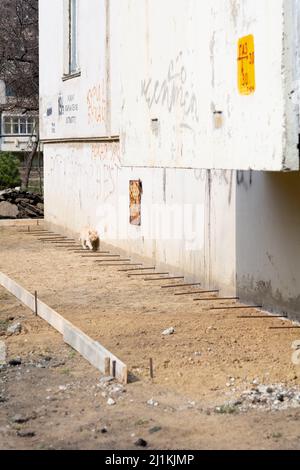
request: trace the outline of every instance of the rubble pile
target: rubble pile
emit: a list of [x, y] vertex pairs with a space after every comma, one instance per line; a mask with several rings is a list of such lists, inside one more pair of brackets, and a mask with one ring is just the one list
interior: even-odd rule
[[0, 219], [25, 219], [32, 218], [32, 219], [44, 217], [44, 204], [43, 197], [39, 195], [24, 191], [19, 188], [9, 189], [0, 191]]
[[291, 388], [287, 388], [282, 384], [278, 384], [269, 386], [261, 385], [249, 390], [243, 392], [239, 398], [240, 399], [229, 401], [224, 405], [215, 409], [216, 413], [237, 412], [245, 412], [251, 410], [263, 410], [276, 411], [285, 410], [291, 408], [300, 408], [300, 389], [297, 387]]

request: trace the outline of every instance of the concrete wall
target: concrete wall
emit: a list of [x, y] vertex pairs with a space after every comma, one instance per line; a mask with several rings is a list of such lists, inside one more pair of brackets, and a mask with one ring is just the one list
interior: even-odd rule
[[31, 150], [32, 146], [32, 142], [30, 137], [22, 136], [2, 136], [4, 137], [0, 137], [0, 151], [5, 152], [28, 152]]
[[[235, 293], [235, 189], [233, 172], [214, 172], [193, 170], [134, 168], [121, 168], [118, 144], [99, 143], [93, 144], [84, 144], [76, 143], [68, 146], [64, 144], [46, 145], [44, 151], [45, 193], [45, 216], [47, 221], [64, 229], [77, 233], [87, 224], [97, 227], [103, 241], [118, 247], [131, 256], [140, 255], [158, 266], [171, 268], [171, 272], [185, 274], [188, 279], [202, 281], [204, 286], [219, 287], [228, 293]], [[129, 183], [130, 179], [141, 179], [143, 183], [142, 210], [142, 226], [129, 225]]]
[[[60, 229], [78, 234], [85, 224], [97, 226], [102, 239], [133, 256], [140, 256], [160, 267], [168, 267], [170, 272], [184, 274], [187, 279], [201, 281], [205, 287], [217, 287], [225, 294], [239, 293], [243, 301], [263, 303], [266, 308], [297, 314], [300, 308], [299, 289], [299, 173], [284, 174], [280, 171], [299, 170], [298, 134], [300, 93], [297, 85], [300, 56], [297, 46], [300, 0], [217, 0], [206, 2], [195, 0], [99, 0], [79, 1], [79, 76], [66, 80], [64, 76], [64, 3], [60, 0], [40, 0], [41, 108], [41, 136], [44, 141], [45, 203], [46, 220]], [[237, 83], [237, 48], [239, 37], [254, 34], [256, 57], [256, 92], [248, 96], [239, 95]], [[141, 227], [129, 224], [129, 182], [141, 179], [143, 186]], [[214, 111], [223, 111], [221, 127], [216, 129], [214, 123]], [[279, 173], [249, 172], [249, 168], [275, 171]], [[164, 100], [159, 90], [169, 94], [171, 101]]]
[[[297, 105], [290, 98], [295, 89], [295, 58], [298, 52], [295, 6], [298, 2], [293, 0], [218, 0], [202, 2], [198, 0], [122, 0], [120, 4], [122, 19], [121, 55], [122, 107], [121, 127], [125, 142], [122, 163], [130, 165], [185, 167], [214, 169], [299, 170]], [[248, 35], [254, 35], [256, 91], [248, 96], [240, 95], [238, 88], [238, 65], [237, 56], [239, 39]], [[222, 113], [220, 126], [215, 125], [214, 112]]]
[[119, 134], [120, 84], [119, 75], [119, 38], [118, 15], [116, 11], [120, 0], [91, 0], [78, 2], [78, 50], [79, 76], [67, 80], [64, 76], [66, 68], [66, 55], [65, 51], [68, 31], [63, 27], [66, 14], [66, 2], [61, 0], [40, 0], [40, 112], [41, 122], [40, 131], [42, 139], [83, 138], [96, 138]]
[[[78, 2], [78, 54], [80, 77], [64, 81], [66, 56], [65, 1], [53, 0], [50, 5], [46, 0], [40, 0], [41, 100], [41, 138], [85, 138], [121, 135], [121, 163], [130, 166], [169, 166], [173, 168], [245, 169], [281, 171], [299, 169], [298, 138], [298, 105], [292, 98], [298, 76], [299, 55], [297, 25], [299, 0], [219, 0], [208, 2], [193, 0], [92, 0]], [[238, 88], [238, 40], [250, 34], [254, 36], [256, 91], [248, 96], [240, 95]], [[215, 125], [215, 112], [222, 112], [221, 127]]]
[[268, 309], [280, 312], [285, 311], [296, 318], [300, 319], [300, 173], [279, 174], [271, 173], [246, 172], [239, 175], [237, 187], [237, 204], [236, 219], [237, 235], [236, 242], [237, 276], [238, 292], [246, 301], [262, 303]]

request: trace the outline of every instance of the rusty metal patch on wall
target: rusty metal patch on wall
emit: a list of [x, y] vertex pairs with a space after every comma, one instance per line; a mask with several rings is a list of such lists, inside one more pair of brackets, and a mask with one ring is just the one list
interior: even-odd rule
[[132, 180], [129, 182], [130, 202], [130, 224], [138, 226], [142, 225], [141, 224], [141, 206], [143, 189], [141, 180]]

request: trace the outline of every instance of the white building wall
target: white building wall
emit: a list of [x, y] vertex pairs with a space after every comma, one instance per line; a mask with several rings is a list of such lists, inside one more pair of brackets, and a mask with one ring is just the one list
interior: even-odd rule
[[[228, 293], [235, 293], [235, 199], [234, 172], [215, 172], [193, 170], [134, 168], [121, 168], [118, 144], [97, 143], [93, 144], [76, 143], [71, 145], [59, 144], [45, 146], [44, 153], [45, 188], [45, 216], [47, 221], [64, 229], [78, 234], [84, 225], [88, 224], [97, 227], [103, 241], [118, 247], [131, 256], [140, 255], [159, 267], [169, 267], [173, 273], [184, 274], [188, 279], [202, 281], [204, 286], [216, 286]], [[143, 183], [142, 214], [142, 226], [130, 226], [129, 221], [129, 200], [128, 189], [130, 179], [141, 179]]]
[[[5, 134], [4, 129], [4, 117], [9, 116], [18, 115], [17, 110], [10, 111], [5, 109], [8, 104], [8, 99], [6, 93], [6, 86], [4, 81], [0, 79], [0, 151], [5, 152], [19, 152], [28, 151], [32, 148], [32, 144], [31, 135], [9, 135]], [[39, 116], [35, 116], [37, 120]], [[23, 112], [20, 110], [20, 114]]]
[[[293, 170], [299, 170], [297, 105], [291, 99], [291, 94], [295, 89], [293, 72], [295, 57], [297, 53], [297, 31], [293, 23], [295, 17], [294, 6], [299, 3], [292, 0], [218, 0], [202, 2], [198, 0], [125, 0], [120, 2], [122, 19], [121, 56], [123, 105], [122, 109], [121, 128], [126, 138], [125, 150], [121, 160], [126, 164], [133, 165], [185, 167], [214, 169]], [[238, 39], [249, 35], [254, 35], [255, 58], [256, 92], [248, 96], [240, 95], [238, 88]], [[222, 125], [216, 129], [214, 119], [214, 112], [222, 113]], [[152, 119], [158, 119], [158, 134], [151, 133], [151, 123]]]
[[3, 152], [29, 152], [32, 148], [32, 141], [30, 137], [22, 136], [18, 136], [10, 137], [6, 136], [0, 138], [0, 151]]
[[271, 173], [240, 173], [237, 186], [236, 233], [237, 245], [236, 260], [238, 292], [241, 297], [251, 302], [262, 303], [266, 308], [279, 313], [283, 312], [288, 313], [299, 320], [300, 304], [300, 173], [296, 172], [283, 174]]
[[[65, 43], [68, 32], [64, 30], [65, 6], [67, 2], [60, 0], [54, 0], [50, 3], [46, 0], [40, 0], [40, 71], [40, 101], [41, 133], [42, 139], [82, 138], [103, 137], [109, 134], [108, 109], [110, 100], [107, 82], [108, 82], [106, 48], [106, 0], [78, 1], [78, 56], [80, 76], [67, 80], [63, 80], [66, 68]], [[118, 99], [119, 93], [114, 95]]]
[[[298, 140], [298, 108], [292, 96], [297, 86], [294, 62], [298, 54], [298, 35], [295, 23], [298, 0], [219, 0], [212, 2], [200, 2], [196, 0], [125, 0], [91, 0], [78, 2], [79, 30], [78, 38], [80, 77], [63, 81], [65, 53], [64, 10], [65, 1], [55, 0], [51, 3], [41, 0], [41, 71], [41, 92], [42, 138], [87, 138], [121, 134], [122, 146], [122, 164], [132, 166], [166, 166], [184, 168], [230, 169], [285, 171], [299, 169]], [[237, 56], [239, 39], [250, 34], [254, 35], [256, 92], [248, 96], [241, 95], [238, 90]], [[222, 111], [222, 128], [215, 128], [214, 114]], [[59, 113], [58, 99], [65, 107], [63, 115]]]
[[[279, 172], [299, 169], [297, 84], [299, 55], [296, 45], [299, 0], [218, 0], [203, 2], [196, 0], [79, 0], [79, 60], [81, 76], [63, 81], [64, 61], [63, 1], [40, 0], [41, 106], [41, 132], [44, 143], [45, 173], [45, 209], [47, 222], [77, 234], [86, 223], [97, 227], [103, 240], [120, 248], [133, 257], [139, 255], [159, 267], [165, 267], [192, 280], [201, 280], [206, 287], [217, 287], [225, 294], [239, 293], [244, 300], [265, 302], [267, 307], [295, 313], [300, 304], [297, 285], [300, 275], [293, 253], [299, 252], [299, 208], [286, 193], [298, 195], [298, 179], [290, 176], [288, 188], [284, 182], [288, 176]], [[248, 34], [254, 34], [256, 55], [256, 93], [249, 96], [240, 96], [237, 85], [237, 39]], [[141, 227], [129, 225], [129, 183], [130, 179], [141, 179], [143, 186]], [[159, 98], [155, 104], [156, 92], [165, 81], [171, 94], [175, 79], [177, 93], [181, 79], [188, 106], [177, 101], [169, 107]], [[273, 178], [274, 184], [270, 187], [267, 174], [245, 171], [250, 169], [279, 171]], [[223, 126], [216, 130], [214, 126], [214, 111], [223, 111]], [[174, 210], [176, 223], [172, 235], [167, 235], [168, 219]], [[277, 231], [274, 227], [273, 213], [287, 222]], [[267, 264], [266, 251], [276, 262]], [[63, 114], [59, 114], [59, 102], [65, 106]], [[272, 288], [256, 289], [264, 283]]]

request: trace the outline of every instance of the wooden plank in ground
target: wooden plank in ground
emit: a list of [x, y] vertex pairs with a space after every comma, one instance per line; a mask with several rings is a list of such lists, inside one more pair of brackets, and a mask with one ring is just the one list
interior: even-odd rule
[[[169, 275], [169, 273], [160, 273], [154, 272], [156, 273], [144, 273], [132, 274], [128, 274], [128, 277], [131, 278], [136, 277], [151, 276], [153, 277], [155, 275]], [[152, 268], [148, 268], [151, 269], [152, 271]], [[155, 269], [154, 267], [153, 269]]]
[[219, 293], [219, 290], [203, 290], [201, 291], [187, 292], [175, 293], [175, 296], [180, 296], [200, 294], [217, 293]]
[[[116, 366], [116, 378], [122, 382], [127, 383], [128, 374], [126, 365], [99, 343], [93, 340], [70, 322], [43, 302], [38, 299], [37, 304], [38, 315], [48, 323], [55, 329], [62, 334], [65, 342], [71, 346], [78, 352], [91, 364], [104, 374], [106, 371], [105, 366], [109, 357], [111, 365], [115, 360]], [[0, 272], [0, 285], [6, 289], [32, 311], [35, 312], [35, 296], [26, 290], [3, 273]]]
[[258, 316], [258, 315], [249, 316], [243, 315], [245, 316], [239, 316], [236, 318], [241, 319], [250, 319], [248, 320], [257, 319], [271, 319], [269, 320], [278, 319], [286, 319], [289, 317], [286, 315], [262, 315]]
[[54, 236], [46, 235], [48, 236], [44, 235], [46, 236], [39, 236], [41, 237], [37, 239], [40, 241], [54, 241], [58, 240], [67, 241], [74, 241], [74, 239], [68, 238], [63, 236], [59, 236], [53, 235]]
[[[51, 235], [52, 233], [47, 230], [35, 229], [30, 229], [30, 226], [23, 230], [18, 230], [18, 233], [22, 233], [26, 235], [38, 236], [45, 235]], [[29, 228], [30, 230], [30, 231], [28, 230]]]
[[285, 326], [281, 327], [269, 327], [270, 330], [287, 330], [300, 329], [300, 326]]
[[170, 288], [171, 289], [173, 288], [186, 287], [201, 286], [201, 283], [195, 283], [191, 284], [180, 284], [174, 285], [162, 286], [162, 288], [166, 289]]
[[51, 249], [62, 248], [67, 252], [67, 247], [71, 246], [72, 245], [56, 244], [51, 244], [50, 247], [51, 245]]
[[80, 245], [73, 240], [49, 240], [44, 242], [55, 245], [65, 245], [67, 247], [76, 247]]
[[74, 241], [68, 240], [70, 241], [62, 240], [62, 239], [60, 240], [56, 239], [55, 241], [45, 240], [38, 240], [45, 244], [54, 245], [63, 245], [67, 247], [72, 247], [77, 246]]
[[115, 267], [126, 266], [130, 266], [130, 264], [98, 264], [98, 267]]
[[97, 259], [93, 262], [98, 264], [102, 265], [101, 264], [106, 262], [107, 261], [119, 263], [120, 262], [129, 262], [132, 260], [128, 259], [115, 259], [103, 260], [99, 260]]
[[[258, 309], [262, 309], [262, 305], [256, 305], [258, 306], [252, 305], [254, 306], [246, 305], [244, 306], [230, 306], [218, 307], [210, 308], [210, 310], [240, 310], [253, 309], [257, 310]], [[194, 300], [196, 300], [195, 298]]]
[[[72, 248], [68, 249], [68, 251], [73, 251], [71, 252], [81, 254], [85, 253], [89, 253], [89, 251], [87, 250], [81, 249], [77, 249]], [[98, 251], [94, 253], [107, 254], [111, 252], [107, 251], [102, 251], [98, 252]], [[91, 254], [93, 253], [91, 252], [90, 252]]]
[[11, 219], [7, 220], [0, 220], [0, 227], [12, 227], [31, 226], [37, 226], [45, 220], [43, 219]]
[[193, 300], [196, 301], [220, 301], [235, 300], [239, 300], [239, 298], [235, 297], [211, 297], [209, 298], [198, 298]]
[[[153, 281], [157, 281], [164, 280], [164, 281], [177, 280], [183, 279], [183, 277], [179, 277], [180, 276], [176, 277], [169, 277], [165, 278], [167, 277], [161, 278], [162, 277], [156, 278], [147, 278], [143, 280], [145, 281], [149, 281], [149, 282]], [[153, 273], [153, 275], [156, 275], [156, 273]]]
[[[125, 272], [138, 271], [142, 271], [153, 270], [157, 269], [154, 267], [148, 268], [142, 267], [138, 267], [140, 268], [128, 269], [123, 269], [119, 271], [121, 272]], [[144, 266], [140, 263], [136, 264], [131, 264], [131, 266]]]
[[99, 259], [97, 258], [120, 258], [121, 256], [122, 255], [105, 254], [99, 254], [95, 255], [89, 254], [91, 255], [81, 255], [82, 258]]
[[27, 235], [33, 237], [37, 239], [42, 236], [53, 237], [58, 236], [60, 235], [52, 232], [43, 232], [39, 231], [31, 232], [26, 231], [25, 233], [24, 231], [24, 235]]

